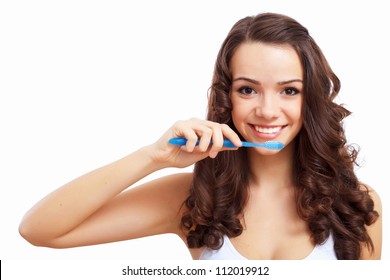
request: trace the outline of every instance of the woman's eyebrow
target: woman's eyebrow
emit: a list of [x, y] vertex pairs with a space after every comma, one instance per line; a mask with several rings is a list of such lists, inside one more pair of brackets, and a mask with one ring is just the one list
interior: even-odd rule
[[237, 77], [239, 78], [235, 78], [233, 81], [233, 82], [241, 80], [242, 80], [258, 85], [262, 84], [258, 81], [253, 79], [252, 79], [244, 77]]
[[[261, 82], [250, 78], [244, 77], [238, 77], [233, 80], [233, 82], [242, 80], [245, 81], [258, 85], [262, 84], [261, 83]], [[279, 85], [283, 85], [295, 82], [298, 82], [303, 83], [303, 80], [299, 79], [293, 79], [289, 80], [283, 81], [278, 82]]]
[[303, 80], [299, 79], [293, 79], [289, 80], [278, 82], [279, 85], [283, 85], [295, 82], [299, 82], [303, 83]]

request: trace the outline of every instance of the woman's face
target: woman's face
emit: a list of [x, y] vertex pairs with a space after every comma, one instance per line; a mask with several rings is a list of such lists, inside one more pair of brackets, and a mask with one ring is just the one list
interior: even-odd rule
[[[233, 56], [231, 62], [232, 85], [231, 89], [232, 113], [232, 118], [235, 126], [245, 140], [254, 142], [277, 141], [281, 142], [287, 146], [296, 136], [302, 127], [303, 77], [303, 68], [295, 50], [290, 45], [275, 45], [256, 42], [247, 42], [240, 45]], [[270, 154], [279, 152], [263, 149], [258, 149], [259, 153]]]

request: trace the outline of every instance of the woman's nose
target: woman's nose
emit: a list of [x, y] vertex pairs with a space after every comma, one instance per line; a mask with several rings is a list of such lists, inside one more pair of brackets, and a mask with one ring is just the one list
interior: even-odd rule
[[276, 94], [262, 94], [257, 105], [256, 106], [256, 115], [262, 118], [267, 119], [272, 119], [278, 117], [280, 113], [280, 105]]

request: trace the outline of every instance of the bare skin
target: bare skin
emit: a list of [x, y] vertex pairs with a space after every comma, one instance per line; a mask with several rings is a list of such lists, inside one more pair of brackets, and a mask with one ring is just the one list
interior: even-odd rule
[[[207, 157], [214, 158], [227, 149], [222, 147], [223, 138], [230, 139], [236, 147], [241, 147], [241, 142], [237, 134], [228, 126], [205, 120], [192, 119], [175, 123], [159, 140], [132, 153], [125, 157], [82, 176], [64, 185], [41, 200], [26, 214], [20, 225], [20, 234], [33, 245], [60, 248], [75, 247], [119, 241], [165, 233], [175, 233], [186, 243], [186, 237], [180, 225], [182, 214], [186, 210], [183, 204], [188, 195], [193, 173], [182, 173], [166, 176], [132, 188], [140, 179], [160, 169], [171, 167], [181, 168], [189, 166]], [[271, 138], [284, 143], [286, 147], [280, 151], [258, 148], [248, 150], [251, 170], [255, 175], [250, 185], [250, 197], [243, 214], [244, 233], [231, 240], [236, 249], [245, 257], [251, 259], [304, 259], [314, 248], [307, 225], [296, 212], [292, 174], [294, 140], [302, 125], [302, 98], [303, 76], [302, 66], [296, 53], [288, 46], [274, 46], [257, 43], [246, 43], [241, 45], [233, 56], [231, 66], [233, 80], [231, 98], [233, 106], [232, 118], [238, 131], [248, 141], [261, 142]], [[363, 245], [361, 259], [381, 259], [382, 223], [380, 217], [377, 222], [367, 228], [376, 249], [372, 253]], [[168, 144], [168, 140], [174, 137], [184, 137], [188, 139], [186, 146], [180, 147]], [[379, 197], [374, 191], [369, 191], [381, 218], [381, 205]], [[199, 259], [202, 249], [189, 249], [193, 259]], [[199, 138], [199, 146], [194, 145]]]
[[[182, 173], [166, 176], [126, 190], [130, 186], [148, 174], [165, 166], [174, 166], [152, 155], [154, 144], [136, 151], [124, 158], [82, 176], [58, 189], [37, 203], [25, 216], [20, 225], [20, 234], [34, 245], [56, 248], [65, 248], [112, 242], [165, 233], [175, 233], [186, 242], [186, 237], [180, 226], [181, 215], [185, 209], [182, 204], [187, 196], [192, 173]], [[251, 195], [245, 213], [245, 232], [231, 241], [243, 256], [252, 259], [301, 259], [310, 253], [314, 246], [310, 241], [307, 227], [296, 214], [292, 195], [287, 186], [282, 193], [276, 190], [262, 188], [255, 182], [251, 188]], [[381, 219], [367, 228], [376, 248], [372, 254], [364, 247], [361, 259], [380, 259], [381, 251]], [[203, 158], [213, 152], [205, 150], [191, 153], [190, 157]], [[381, 214], [380, 200], [375, 192], [371, 191], [377, 211]], [[177, 149], [177, 156], [187, 159], [188, 153], [177, 147], [169, 147], [169, 149]], [[202, 249], [188, 249], [194, 259], [199, 259]], [[264, 222], [258, 224], [259, 219]]]
[[[182, 205], [187, 196], [192, 174], [185, 173], [166, 176], [133, 188], [128, 188], [150, 173], [168, 167], [185, 167], [208, 156], [215, 157], [218, 152], [223, 150], [222, 145], [223, 135], [230, 138], [236, 146], [240, 146], [241, 142], [236, 134], [225, 125], [194, 119], [186, 121], [179, 121], [158, 141], [150, 146], [144, 147], [121, 159], [84, 175], [70, 182], [48, 195], [35, 205], [24, 217], [19, 228], [21, 235], [33, 245], [57, 248], [64, 248], [91, 245], [130, 239], [164, 233], [175, 233], [185, 240], [184, 234], [180, 226], [181, 215], [183, 210]], [[183, 136], [189, 139], [186, 147], [179, 147], [168, 144], [169, 138]], [[200, 145], [195, 147], [197, 134], [202, 134], [202, 139]], [[209, 149], [208, 144], [212, 138], [214, 143], [213, 147]], [[197, 256], [199, 249], [194, 249], [191, 253]]]

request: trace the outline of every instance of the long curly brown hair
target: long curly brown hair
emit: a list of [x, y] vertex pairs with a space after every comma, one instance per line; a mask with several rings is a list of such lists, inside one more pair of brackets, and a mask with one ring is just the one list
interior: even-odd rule
[[[340, 89], [340, 81], [330, 67], [322, 52], [308, 32], [306, 28], [293, 19], [284, 15], [269, 13], [264, 13], [256, 16], [243, 18], [234, 25], [222, 45], [217, 57], [212, 84], [210, 89], [207, 119], [220, 123], [227, 124], [238, 133], [231, 119], [232, 104], [230, 98], [231, 81], [230, 62], [235, 51], [240, 44], [248, 41], [275, 44], [287, 44], [293, 47], [299, 56], [304, 70], [304, 79], [303, 126], [295, 141], [294, 176], [297, 212], [303, 220], [307, 222], [314, 244], [322, 244], [332, 232], [335, 243], [334, 248], [338, 259], [359, 259], [361, 251], [361, 243], [365, 244], [373, 251], [373, 244], [364, 226], [374, 223], [379, 215], [373, 210], [374, 204], [368, 193], [368, 188], [359, 182], [354, 172], [358, 152], [356, 148], [347, 144], [342, 120], [350, 114], [348, 110], [333, 101]], [[228, 151], [221, 153], [214, 159], [207, 158], [195, 164], [194, 173], [189, 196], [184, 203], [188, 210], [182, 217], [182, 225], [187, 232], [187, 240], [189, 248], [198, 248], [204, 246], [216, 249], [223, 245], [223, 235], [235, 237], [241, 234], [243, 229], [240, 219], [248, 198], [249, 182], [252, 176], [246, 150], [241, 148], [237, 151]]]

